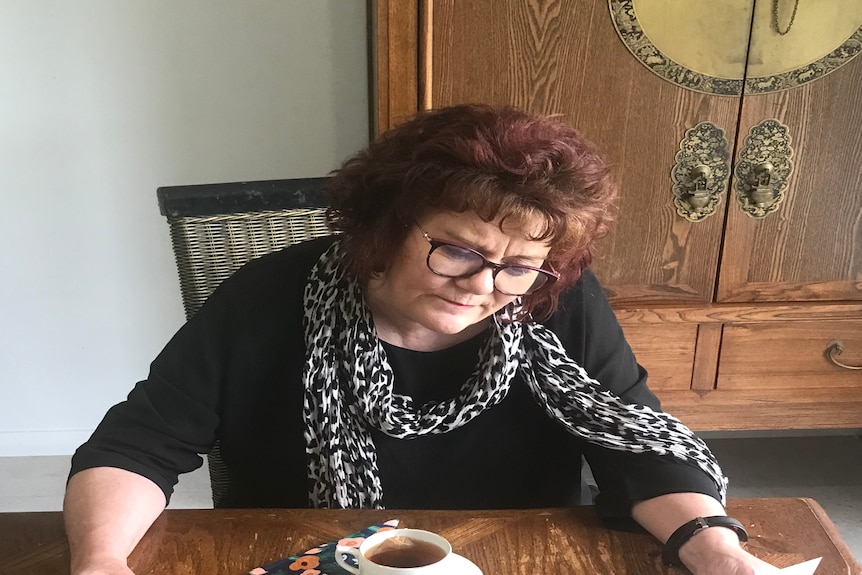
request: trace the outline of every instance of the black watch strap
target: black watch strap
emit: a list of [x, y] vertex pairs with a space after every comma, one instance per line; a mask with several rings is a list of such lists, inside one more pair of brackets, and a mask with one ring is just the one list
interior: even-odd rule
[[668, 539], [663, 548], [662, 559], [665, 564], [678, 566], [682, 566], [678, 554], [681, 547], [696, 534], [705, 529], [719, 526], [729, 528], [736, 532], [740, 542], [748, 542], [748, 535], [743, 525], [735, 519], [727, 516], [711, 516], [707, 517], [698, 517], [679, 527]]

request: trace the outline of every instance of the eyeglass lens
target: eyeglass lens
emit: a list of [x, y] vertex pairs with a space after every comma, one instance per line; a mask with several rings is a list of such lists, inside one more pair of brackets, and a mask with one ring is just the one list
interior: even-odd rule
[[455, 278], [471, 276], [486, 267], [494, 267], [494, 284], [496, 289], [502, 293], [509, 295], [524, 295], [534, 292], [545, 284], [551, 276], [541, 270], [522, 266], [493, 264], [479, 253], [470, 249], [438, 241], [434, 241], [427, 260], [428, 265], [432, 272], [442, 276]]

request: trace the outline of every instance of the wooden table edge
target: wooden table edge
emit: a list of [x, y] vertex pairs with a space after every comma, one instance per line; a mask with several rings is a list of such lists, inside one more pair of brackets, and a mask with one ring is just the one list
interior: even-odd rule
[[862, 565], [855, 558], [849, 547], [843, 539], [838, 529], [820, 504], [812, 498], [803, 497], [799, 499], [807, 505], [823, 528], [831, 542], [838, 552], [844, 559], [848, 567], [848, 575], [862, 575]]

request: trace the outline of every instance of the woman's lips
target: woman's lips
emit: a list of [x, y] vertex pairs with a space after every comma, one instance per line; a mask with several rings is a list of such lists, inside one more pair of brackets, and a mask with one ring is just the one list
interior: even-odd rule
[[463, 303], [443, 297], [441, 295], [440, 299], [449, 304], [460, 309], [471, 309], [477, 306], [474, 304]]

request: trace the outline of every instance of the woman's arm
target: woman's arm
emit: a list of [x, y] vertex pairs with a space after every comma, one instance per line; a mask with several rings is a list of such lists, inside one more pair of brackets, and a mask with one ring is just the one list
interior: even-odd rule
[[[723, 527], [710, 527], [699, 532], [680, 547], [679, 558], [694, 575], [765, 575], [779, 573], [778, 569], [752, 556], [741, 547], [738, 536], [733, 530]], [[664, 543], [677, 528], [696, 517], [726, 515], [724, 508], [717, 500], [707, 495], [696, 493], [672, 493], [635, 503], [632, 508], [632, 517], [659, 540]]]
[[162, 489], [145, 477], [117, 468], [97, 467], [84, 470], [72, 476], [68, 483], [64, 503], [64, 520], [71, 553], [71, 575], [129, 575], [133, 572], [127, 566], [127, 557], [165, 507], [166, 499]]
[[[596, 502], [603, 519], [609, 525], [628, 529], [632, 518], [664, 544], [677, 528], [695, 518], [727, 514], [718, 499], [717, 487], [710, 478], [696, 467], [665, 457], [648, 454], [635, 454], [586, 445], [584, 452], [602, 492]], [[603, 291], [595, 277], [587, 270], [576, 286], [561, 299], [561, 309], [546, 324], [557, 333], [571, 357], [580, 362], [589, 374], [626, 402], [645, 405], [660, 410], [659, 402], [646, 385], [646, 372], [637, 364]], [[711, 527], [698, 533], [681, 546], [678, 558], [696, 575], [764, 575], [778, 573], [777, 569], [753, 557], [741, 547], [736, 532], [724, 527]]]

